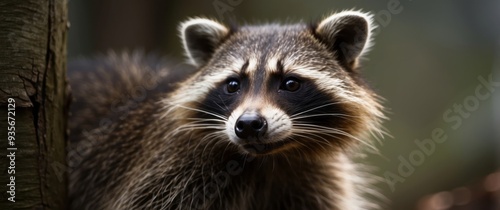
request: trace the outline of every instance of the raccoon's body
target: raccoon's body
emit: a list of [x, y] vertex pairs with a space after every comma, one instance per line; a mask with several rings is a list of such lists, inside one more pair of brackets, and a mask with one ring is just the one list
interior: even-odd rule
[[[179, 68], [164, 62], [152, 61], [138, 55], [111, 55], [103, 70], [93, 65], [88, 72], [69, 73], [76, 100], [72, 110], [69, 161], [72, 170], [70, 178], [71, 208], [76, 209], [238, 209], [246, 210], [275, 209], [374, 209], [377, 205], [364, 201], [362, 196], [369, 191], [358, 167], [350, 161], [364, 145], [370, 147], [369, 133], [380, 134], [380, 123], [384, 116], [376, 95], [363, 82], [358, 73], [358, 60], [369, 46], [372, 26], [370, 16], [359, 12], [347, 11], [329, 16], [317, 24], [247, 26], [228, 28], [212, 20], [197, 18], [181, 24], [181, 34], [188, 58], [197, 69]], [[171, 84], [181, 81], [175, 88]]]

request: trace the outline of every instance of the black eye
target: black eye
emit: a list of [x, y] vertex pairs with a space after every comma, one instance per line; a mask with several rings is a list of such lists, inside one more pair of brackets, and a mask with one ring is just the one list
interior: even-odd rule
[[282, 89], [293, 92], [298, 90], [300, 87], [300, 82], [295, 78], [287, 78], [282, 85], [281, 89]]
[[233, 93], [237, 92], [240, 88], [240, 84], [238, 80], [236, 80], [232, 79], [234, 80], [229, 80], [227, 83], [226, 89], [228, 93]]

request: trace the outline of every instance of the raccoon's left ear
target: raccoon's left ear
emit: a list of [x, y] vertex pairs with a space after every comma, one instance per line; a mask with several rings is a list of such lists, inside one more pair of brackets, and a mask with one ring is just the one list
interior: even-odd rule
[[215, 50], [225, 37], [229, 34], [229, 30], [221, 24], [215, 21], [203, 18], [195, 18], [182, 23], [179, 28], [184, 48], [186, 54], [189, 59], [190, 63], [198, 67], [204, 65], [211, 57]]
[[371, 32], [375, 27], [372, 22], [372, 15], [356, 11], [342, 11], [344, 12], [337, 13], [330, 16], [321, 21], [314, 29], [315, 36], [331, 50], [335, 53], [340, 64], [347, 68], [352, 69], [356, 67], [359, 56], [360, 57], [367, 51], [371, 45]]

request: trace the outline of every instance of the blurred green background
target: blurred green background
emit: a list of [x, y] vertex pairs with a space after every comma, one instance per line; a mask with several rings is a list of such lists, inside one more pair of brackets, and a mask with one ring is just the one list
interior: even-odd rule
[[[179, 22], [195, 16], [210, 17], [225, 21], [235, 20], [240, 23], [264, 23], [274, 21], [287, 22], [301, 20], [307, 21], [316, 20], [331, 12], [354, 8], [372, 12], [379, 27], [375, 37], [375, 46], [363, 63], [365, 76], [380, 95], [387, 99], [385, 104], [388, 108], [390, 120], [384, 124], [394, 138], [386, 138], [379, 147], [381, 155], [372, 155], [365, 161], [378, 168], [375, 173], [382, 177], [390, 173], [399, 177], [392, 188], [384, 181], [377, 185], [388, 200], [387, 209], [403, 210], [415, 209], [418, 201], [424, 195], [478, 182], [487, 174], [500, 168], [500, 87], [485, 87], [478, 77], [488, 80], [490, 75], [494, 76], [493, 80], [500, 82], [500, 1], [482, 1], [448, 0], [439, 1], [395, 0], [378, 1], [358, 0], [353, 1], [313, 0], [266, 1], [262, 0], [219, 0], [211, 1], [179, 0], [173, 1], [107, 0], [81, 1], [69, 0], [69, 13], [71, 25], [69, 36], [69, 58], [87, 57], [110, 50], [128, 50], [139, 49], [183, 59], [177, 29]], [[435, 147], [428, 155], [414, 142], [432, 138], [434, 129], [442, 129], [447, 138], [443, 143], [434, 143]], [[401, 158], [407, 160], [413, 169], [407, 173], [398, 172], [404, 162]], [[476, 90], [480, 86], [480, 96]], [[443, 115], [447, 115], [449, 119], [445, 120]]]

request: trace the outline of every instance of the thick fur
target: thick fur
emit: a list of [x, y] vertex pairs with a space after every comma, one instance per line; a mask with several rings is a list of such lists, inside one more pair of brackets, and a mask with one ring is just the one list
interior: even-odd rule
[[[365, 200], [367, 179], [362, 177], [361, 168], [351, 161], [363, 147], [374, 147], [368, 139], [371, 134], [381, 135], [380, 124], [384, 117], [378, 96], [367, 87], [359, 75], [358, 60], [370, 44], [371, 23], [368, 15], [352, 12], [330, 16], [317, 24], [245, 26], [229, 29], [217, 22], [205, 19], [191, 19], [181, 26], [181, 34], [189, 61], [199, 68], [195, 71], [174, 67], [166, 62], [156, 62], [152, 66], [146, 58], [136, 55], [113, 55], [107, 60], [110, 68], [100, 69], [94, 65], [91, 72], [78, 71], [70, 77], [76, 99], [70, 123], [72, 129], [69, 160], [71, 168], [71, 209], [241, 209], [246, 210], [269, 209], [374, 209], [378, 206]], [[243, 148], [233, 130], [236, 118], [246, 110], [259, 110], [271, 125], [267, 136], [263, 138], [268, 143], [287, 141], [287, 146], [267, 154], [257, 154]], [[291, 76], [301, 81], [301, 88], [294, 93], [281, 90], [282, 80]], [[234, 94], [223, 92], [229, 77], [241, 81], [241, 90]], [[139, 86], [144, 94], [134, 94]], [[278, 123], [287, 129], [272, 127]], [[143, 75], [153, 75], [154, 82]], [[174, 89], [176, 81], [183, 81]], [[205, 43], [202, 47], [194, 43]]]

